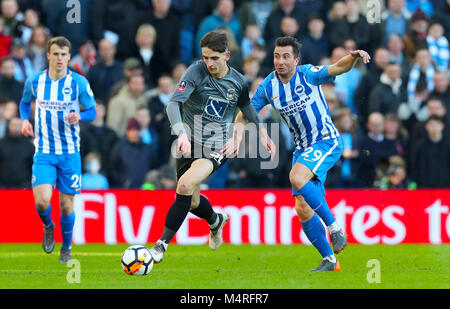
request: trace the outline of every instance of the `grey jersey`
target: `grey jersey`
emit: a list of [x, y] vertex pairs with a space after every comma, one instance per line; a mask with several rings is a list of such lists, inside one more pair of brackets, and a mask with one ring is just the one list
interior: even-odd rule
[[243, 108], [250, 103], [248, 85], [247, 81], [244, 76], [234, 69], [230, 67], [227, 75], [222, 78], [216, 78], [210, 75], [204, 62], [200, 60], [189, 67], [181, 79], [174, 94], [170, 100], [179, 103], [182, 114], [182, 120], [189, 128], [191, 132], [191, 142], [197, 143], [209, 148], [221, 148], [229, 137], [234, 119], [236, 107]]

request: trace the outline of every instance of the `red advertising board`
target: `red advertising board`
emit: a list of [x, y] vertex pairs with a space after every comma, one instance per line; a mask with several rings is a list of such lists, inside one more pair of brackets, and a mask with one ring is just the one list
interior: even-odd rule
[[[428, 243], [436, 244], [450, 243], [450, 190], [419, 190], [415, 191], [401, 190], [327, 190], [327, 201], [338, 222], [348, 233], [350, 243], [371, 244]], [[154, 243], [162, 233], [166, 214], [175, 197], [175, 191], [111, 190], [113, 191], [85, 191], [76, 197], [74, 204], [76, 216], [73, 238], [74, 244], [95, 243]], [[294, 200], [290, 190], [209, 190], [202, 193], [209, 198], [215, 209], [227, 212], [231, 221], [224, 227], [224, 239], [231, 244], [284, 244], [309, 243], [301, 229], [301, 225], [294, 209]], [[0, 243], [40, 243], [42, 235], [42, 225], [35, 209], [32, 192], [28, 190], [0, 190], [1, 209], [0, 224]], [[207, 224], [190, 213], [173, 241], [179, 244], [207, 244], [209, 230]], [[52, 201], [52, 215], [55, 222], [59, 222], [58, 193], [55, 191]], [[56, 224], [56, 240], [61, 241], [59, 224]]]

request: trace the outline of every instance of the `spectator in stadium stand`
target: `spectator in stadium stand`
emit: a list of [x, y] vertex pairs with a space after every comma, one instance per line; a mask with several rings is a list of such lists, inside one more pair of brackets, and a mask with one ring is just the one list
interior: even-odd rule
[[256, 23], [261, 30], [265, 29], [265, 26], [268, 18], [272, 11], [277, 8], [277, 1], [269, 0], [250, 0], [242, 3], [238, 9], [239, 18], [242, 28], [242, 29], [246, 29], [248, 25]]
[[34, 150], [34, 146], [29, 138], [25, 137], [21, 134], [21, 122], [20, 118], [14, 118], [9, 121], [8, 128], [8, 135], [1, 139], [0, 140], [0, 187], [5, 188], [30, 188], [31, 184], [31, 169], [33, 161]]
[[322, 90], [325, 98], [327, 102], [331, 117], [333, 118], [334, 120], [337, 115], [340, 109], [341, 107], [342, 109], [342, 104], [339, 100], [334, 89], [335, 87], [333, 83], [327, 83], [322, 85]]
[[364, 187], [373, 187], [376, 176], [376, 170], [380, 164], [387, 164], [389, 157], [398, 154], [396, 150], [395, 145], [392, 141], [386, 139], [384, 135], [384, 116], [380, 113], [376, 112], [369, 115], [367, 125], [368, 133], [362, 136], [358, 145], [359, 157], [359, 161], [357, 173], [357, 178]]
[[130, 118], [126, 127], [126, 134], [113, 149], [111, 153], [111, 157], [109, 169], [112, 188], [140, 188], [144, 182], [147, 172], [156, 167], [155, 164], [157, 157], [152, 146], [145, 144], [141, 141], [140, 133], [141, 127], [139, 123], [135, 118]]
[[134, 117], [137, 107], [146, 105], [145, 97], [143, 94], [145, 90], [145, 81], [143, 75], [133, 75], [129, 77], [126, 85], [122, 87], [118, 94], [112, 98], [108, 104], [107, 113], [107, 126], [115, 131], [118, 136], [121, 137], [126, 133], [126, 127], [130, 118]]
[[[286, 16], [281, 19], [280, 29], [281, 29], [282, 36], [290, 36], [294, 37], [298, 40], [301, 41], [300, 37], [301, 33], [299, 29], [299, 25], [296, 19], [290, 16]], [[273, 69], [273, 53], [275, 46], [275, 41], [273, 40], [266, 43], [265, 47], [266, 51], [266, 56], [263, 61], [261, 65], [260, 73], [257, 75], [263, 76], [268, 75]]]
[[1, 139], [6, 136], [8, 128], [8, 124], [9, 120], [5, 118], [4, 114], [6, 105], [5, 103], [7, 102], [3, 101], [3, 98], [0, 97], [0, 139]]
[[392, 34], [388, 39], [387, 47], [389, 52], [389, 61], [392, 62], [397, 63], [401, 66], [402, 70], [402, 80], [405, 81], [408, 79], [410, 68], [410, 60], [405, 56], [404, 51], [404, 45], [403, 40], [401, 36], [397, 34]]
[[330, 50], [328, 37], [324, 34], [325, 24], [322, 18], [318, 15], [311, 15], [308, 21], [308, 31], [306, 35], [301, 39], [302, 47], [302, 63], [309, 64], [318, 64], [321, 58], [330, 54]]
[[396, 34], [402, 37], [406, 34], [409, 29], [410, 29], [411, 23], [410, 19], [411, 17], [405, 6], [405, 0], [387, 0], [387, 10], [383, 13], [382, 13], [380, 26], [382, 31], [383, 40], [382, 41], [383, 45], [387, 43], [392, 34]]
[[[96, 100], [96, 108], [97, 117], [94, 121], [87, 123], [84, 122], [80, 124], [80, 133], [82, 158], [84, 159], [87, 154], [91, 152], [99, 153], [102, 164], [100, 172], [108, 177], [107, 168], [109, 165], [111, 151], [119, 139], [115, 131], [107, 127], [105, 122], [106, 110], [105, 103], [99, 100]], [[83, 145], [83, 141], [87, 142]]]
[[[361, 78], [361, 74], [354, 66], [351, 70], [344, 74], [336, 76], [335, 83], [335, 91], [340, 101], [344, 103], [345, 106], [351, 109], [354, 114], [357, 114], [357, 110], [354, 101], [354, 95], [357, 88], [360, 82]], [[340, 59], [348, 54], [344, 48], [345, 47], [337, 47], [333, 49], [331, 56], [331, 63], [336, 63]]]
[[291, 17], [300, 23], [299, 28], [299, 33], [306, 33], [307, 29], [306, 25], [308, 18], [308, 12], [301, 9], [296, 0], [278, 0], [278, 7], [272, 11], [267, 20], [265, 27], [263, 30], [263, 37], [266, 43], [273, 46], [274, 42], [276, 38], [284, 35], [280, 27], [283, 18], [287, 16]]
[[137, 46], [132, 58], [138, 59], [144, 76], [148, 87], [152, 87], [155, 85], [153, 81], [154, 77], [153, 76], [159, 73], [152, 70], [159, 65], [157, 57], [155, 57], [155, 45], [157, 38], [157, 34], [155, 28], [150, 24], [146, 24], [139, 25], [136, 35], [136, 44]]
[[0, 14], [0, 59], [10, 54], [10, 49], [12, 41], [12, 37], [8, 35], [6, 35], [4, 31], [5, 27], [5, 18], [3, 18]]
[[90, 23], [91, 34], [94, 43], [98, 44], [104, 38], [108, 38], [117, 47], [117, 58], [122, 61], [132, 56], [135, 44], [135, 35], [141, 18], [146, 15], [151, 6], [151, 1], [147, 0], [91, 0]]
[[441, 1], [438, 5], [434, 11], [434, 15], [432, 17], [433, 20], [437, 20], [440, 21], [444, 28], [444, 34], [446, 38], [450, 41], [450, 1], [446, 0], [448, 1]]
[[5, 57], [1, 59], [1, 66], [0, 71], [1, 75], [0, 80], [0, 93], [4, 98], [6, 100], [12, 100], [18, 103], [21, 98], [24, 85], [23, 83], [16, 80], [14, 74], [15, 63], [12, 57]]
[[379, 181], [377, 186], [381, 189], [417, 189], [417, 184], [409, 180], [406, 167], [406, 162], [402, 157], [398, 156], [393, 156], [389, 158], [389, 165], [386, 171], [386, 175], [381, 177], [380, 181]]
[[90, 69], [94, 66], [96, 62], [97, 54], [96, 49], [94, 45], [91, 40], [85, 40], [80, 46], [77, 53], [71, 59], [69, 63], [69, 67], [76, 72], [86, 77]]
[[109, 184], [107, 178], [100, 172], [102, 167], [101, 158], [98, 153], [91, 152], [83, 159], [85, 173], [82, 174], [82, 189], [89, 189], [93, 190], [104, 189], [109, 189]]
[[[50, 28], [50, 33], [54, 36], [64, 36], [71, 42], [72, 46], [71, 52], [73, 56], [84, 41], [89, 38], [92, 30], [96, 28], [91, 28], [90, 21], [95, 20], [100, 17], [96, 15], [92, 15], [90, 10], [92, 4], [100, 1], [96, 0], [78, 0], [79, 4], [76, 9], [80, 10], [75, 14], [73, 12], [73, 4], [68, 7], [69, 1], [51, 0], [42, 0], [41, 4], [43, 13], [45, 11], [45, 24]], [[74, 17], [74, 21], [70, 19]]]
[[114, 84], [123, 78], [123, 64], [115, 59], [116, 49], [110, 41], [106, 39], [102, 39], [98, 45], [98, 49], [100, 58], [92, 68], [89, 71], [87, 76], [93, 91], [96, 98], [102, 100], [103, 102], [107, 102], [109, 98], [109, 93]]
[[[440, 99], [447, 107], [447, 112], [450, 113], [450, 96], [449, 77], [447, 72], [435, 72], [434, 77], [433, 75], [434, 89], [432, 93], [431, 91], [430, 97], [436, 97]], [[449, 119], [450, 118], [450, 114], [447, 114]]]
[[346, 8], [346, 14], [344, 18], [331, 22], [329, 26], [329, 38], [331, 43], [331, 47], [334, 48], [342, 45], [345, 40], [352, 39], [356, 43], [358, 47], [365, 50], [370, 45], [371, 35], [371, 29], [365, 17], [359, 12], [359, 3], [355, 0], [345, 0]]
[[409, 30], [403, 38], [405, 49], [405, 55], [412, 61], [415, 59], [417, 50], [429, 48], [426, 40], [428, 25], [428, 19], [425, 13], [419, 8], [414, 13], [411, 18], [411, 26]]
[[34, 28], [29, 42], [26, 48], [26, 53], [27, 57], [31, 60], [34, 70], [34, 72], [39, 72], [45, 69], [48, 65], [47, 54], [46, 49], [47, 51], [47, 43], [49, 38], [49, 34], [44, 26], [39, 25]]
[[[358, 187], [359, 185], [356, 179], [357, 165], [359, 154], [358, 147], [357, 149], [359, 139], [361, 134], [358, 124], [350, 109], [346, 108], [340, 108], [334, 121], [334, 122], [341, 135], [341, 137], [343, 144], [343, 153], [337, 165], [339, 168], [337, 179], [334, 184], [334, 187], [347, 188]], [[326, 184], [330, 185], [331, 177], [330, 181]]]
[[200, 41], [203, 36], [208, 32], [216, 29], [220, 27], [224, 27], [228, 28], [231, 32], [238, 46], [240, 45], [242, 38], [242, 29], [238, 18], [234, 11], [235, 8], [233, 0], [218, 0], [215, 12], [203, 19], [199, 26], [198, 30], [195, 37], [196, 54], [197, 58], [201, 56], [201, 52]]
[[449, 65], [450, 52], [449, 51], [449, 42], [444, 35], [444, 29], [442, 25], [439, 21], [435, 21], [431, 20], [429, 25], [428, 32], [426, 39], [430, 53], [434, 63], [439, 71], [447, 72]]
[[408, 134], [407, 130], [403, 128], [402, 124], [397, 115], [393, 113], [389, 113], [385, 115], [384, 129], [385, 138], [394, 142], [396, 150], [398, 155], [404, 158], [408, 158]]
[[162, 75], [158, 81], [158, 95], [148, 101], [148, 107], [150, 111], [152, 124], [160, 138], [160, 145], [158, 153], [159, 153], [162, 165], [164, 164], [171, 158], [171, 149], [172, 143], [176, 140], [176, 136], [172, 134], [169, 120], [167, 116], [166, 109], [172, 94], [175, 89], [175, 84], [172, 78], [167, 75]]
[[249, 85], [248, 86], [250, 90], [251, 86], [251, 85], [254, 80], [258, 77], [258, 73], [260, 70], [260, 65], [258, 59], [254, 57], [250, 56], [244, 59], [243, 68], [243, 73], [247, 80]]
[[4, 116], [8, 121], [8, 122], [15, 118], [19, 116], [18, 111], [18, 106], [17, 102], [13, 101], [7, 101], [5, 104]]
[[389, 62], [389, 51], [382, 47], [378, 47], [375, 52], [373, 59], [373, 64], [362, 77], [361, 81], [356, 89], [354, 96], [354, 103], [357, 110], [358, 119], [361, 126], [366, 123], [369, 112], [368, 111], [368, 100], [371, 92], [380, 82], [380, 78], [385, 68]]
[[35, 73], [33, 65], [30, 59], [26, 54], [26, 49], [24, 43], [19, 39], [15, 39], [12, 44], [11, 49], [11, 57], [14, 59], [15, 65], [14, 73], [15, 79], [21, 82], [25, 82], [27, 78]]
[[12, 37], [12, 39], [18, 38], [20, 39], [22, 35], [21, 26], [24, 19], [24, 16], [22, 12], [20, 12], [18, 4], [16, 0], [1, 0], [0, 9], [1, 7], [1, 14], [3, 17], [5, 22], [4, 25], [4, 34]]
[[42, 23], [41, 25], [41, 22], [39, 14], [35, 9], [29, 8], [25, 10], [24, 15], [24, 20], [21, 26], [22, 34], [21, 38], [24, 43], [24, 44], [28, 45], [30, 41], [33, 31], [35, 27], [42, 26], [48, 34], [50, 37], [50, 30]]
[[399, 117], [403, 122], [405, 127], [409, 130], [412, 128], [417, 121], [422, 121], [427, 120], [426, 101], [429, 97], [430, 93], [434, 91], [434, 83], [433, 78], [435, 71], [435, 67], [433, 66], [430, 54], [427, 48], [417, 50], [415, 60], [409, 74], [409, 77], [407, 83], [407, 87], [408, 101], [400, 105], [398, 112]]
[[[427, 109], [428, 118], [432, 116], [437, 116], [443, 119], [445, 124], [444, 132], [444, 136], [450, 136], [450, 121], [448, 115], [448, 108], [446, 104], [440, 99], [438, 97], [430, 96], [426, 103]], [[412, 131], [411, 135], [410, 144], [410, 148], [413, 143], [418, 141], [426, 137], [427, 133], [425, 127], [425, 121], [420, 121], [422, 122], [417, 122]]]
[[262, 36], [262, 31], [256, 23], [251, 23], [253, 24], [248, 24], [244, 29], [245, 29], [244, 36], [241, 42], [241, 48], [242, 56], [244, 59], [249, 56], [251, 55], [255, 45], [257, 44], [261, 45], [265, 45], [265, 42]]
[[109, 98], [111, 98], [117, 95], [122, 88], [126, 85], [129, 78], [133, 75], [143, 75], [144, 73], [142, 62], [138, 59], [133, 57], [129, 57], [131, 58], [127, 58], [123, 64], [123, 78], [119, 81], [114, 84], [109, 93]]
[[430, 116], [426, 122], [425, 127], [427, 132], [427, 136], [419, 141], [417, 141], [413, 147], [412, 164], [412, 178], [417, 184], [418, 188], [444, 188], [450, 186], [450, 144], [447, 136], [443, 135], [445, 125], [443, 119], [437, 116]]
[[173, 14], [170, 10], [170, 0], [152, 0], [153, 6], [153, 10], [147, 14], [145, 14], [143, 19], [141, 19], [140, 24], [150, 24], [156, 29], [156, 39], [151, 70], [149, 74], [151, 84], [155, 86], [159, 77], [164, 73], [170, 74], [173, 64], [180, 59], [180, 41], [181, 23], [178, 17]]
[[151, 145], [156, 153], [160, 154], [159, 149], [160, 151], [160, 138], [153, 125], [151, 122], [151, 115], [150, 111], [147, 106], [141, 106], [137, 108], [134, 118], [138, 121], [141, 126], [141, 130], [140, 133], [141, 137], [141, 141], [145, 144]]
[[171, 76], [173, 80], [174, 84], [178, 84], [186, 70], [187, 70], [187, 68], [186, 64], [180, 61], [177, 61], [179, 62], [175, 63], [172, 69]]
[[346, 6], [344, 0], [339, 0], [333, 2], [330, 9], [329, 10], [326, 15], [326, 31], [328, 36], [329, 25], [330, 25], [335, 21], [340, 20], [345, 18], [346, 12]]
[[376, 85], [370, 93], [368, 100], [368, 113], [379, 112], [385, 115], [389, 113], [397, 114], [400, 105], [408, 100], [406, 91], [401, 78], [401, 66], [395, 63], [390, 63], [385, 66], [384, 70], [380, 77], [380, 83]]

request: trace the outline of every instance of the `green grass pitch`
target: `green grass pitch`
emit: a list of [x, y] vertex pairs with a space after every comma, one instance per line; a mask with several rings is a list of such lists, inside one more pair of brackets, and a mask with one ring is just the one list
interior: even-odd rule
[[[308, 269], [315, 268], [320, 262], [320, 257], [313, 247], [302, 245], [280, 246], [223, 245], [219, 250], [213, 252], [206, 246], [190, 246], [170, 245], [163, 262], [155, 265], [151, 273], [146, 276], [128, 276], [121, 269], [120, 258], [127, 245], [73, 245], [72, 258], [79, 261], [80, 269], [80, 283], [69, 283], [67, 279], [70, 268], [58, 262], [60, 245], [56, 245], [55, 251], [49, 255], [45, 254], [39, 244], [0, 244], [0, 289], [19, 289], [25, 288], [32, 289], [52, 288], [73, 289], [121, 289], [125, 288], [154, 289], [336, 289], [424, 289], [450, 289], [450, 245], [402, 245], [392, 246], [382, 245], [366, 246], [350, 244], [338, 257], [342, 268], [341, 272], [311, 273]], [[375, 264], [368, 263], [371, 259]]]

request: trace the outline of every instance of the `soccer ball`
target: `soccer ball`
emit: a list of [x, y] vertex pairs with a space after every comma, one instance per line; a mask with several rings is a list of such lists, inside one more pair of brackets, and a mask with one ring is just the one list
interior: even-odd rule
[[140, 245], [134, 245], [127, 248], [122, 255], [121, 260], [122, 267], [125, 272], [129, 275], [145, 275], [149, 274], [153, 267], [154, 261], [149, 249], [144, 246]]

